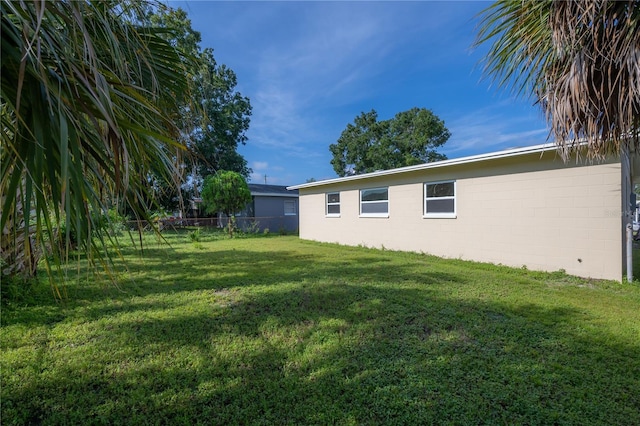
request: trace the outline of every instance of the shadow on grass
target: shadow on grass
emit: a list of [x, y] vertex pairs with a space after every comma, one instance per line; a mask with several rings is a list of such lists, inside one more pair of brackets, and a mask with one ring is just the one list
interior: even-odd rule
[[[320, 255], [283, 251], [225, 250], [184, 255], [160, 250], [146, 250], [144, 265], [131, 265], [137, 284], [128, 294], [96, 292], [110, 302], [84, 305], [69, 313], [76, 321], [94, 325], [82, 345], [60, 348], [48, 341], [48, 350], [60, 349], [60, 355], [43, 355], [24, 368], [42, 372], [30, 375], [18, 385], [2, 386], [3, 423], [10, 412], [16, 423], [127, 423], [293, 424], [640, 424], [640, 398], [637, 392], [640, 374], [640, 348], [588, 327], [596, 320], [581, 310], [466, 298], [451, 290], [452, 283], [465, 286], [482, 271], [453, 272], [393, 262], [382, 252], [352, 255], [349, 249], [332, 262]], [[159, 279], [148, 270], [155, 265], [162, 270]], [[145, 297], [163, 297], [148, 304]]]

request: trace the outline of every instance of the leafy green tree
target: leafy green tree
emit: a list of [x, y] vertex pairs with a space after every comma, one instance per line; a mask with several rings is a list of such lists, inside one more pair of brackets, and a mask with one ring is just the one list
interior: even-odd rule
[[206, 176], [221, 170], [226, 170], [238, 172], [246, 178], [251, 172], [244, 157], [237, 152], [238, 145], [247, 143], [246, 131], [249, 129], [251, 110], [250, 100], [236, 91], [237, 78], [234, 72], [224, 65], [217, 65], [213, 55], [213, 50], [207, 47], [200, 55], [202, 65], [198, 73], [195, 77], [195, 85], [198, 89], [195, 94], [201, 102], [203, 109], [202, 114], [194, 118], [195, 129], [191, 134], [191, 140], [189, 145], [193, 152], [196, 168], [200, 176]]
[[[167, 178], [174, 174], [174, 154], [185, 147], [176, 141], [179, 131], [173, 120], [180, 113], [175, 99], [188, 97], [187, 59], [162, 37], [162, 29], [142, 23], [146, 1], [109, 1], [1, 2], [2, 47], [0, 108], [2, 113], [0, 177], [2, 246], [3, 273], [29, 275], [35, 273], [39, 252], [49, 251], [53, 256], [44, 256], [49, 274], [68, 256], [70, 232], [74, 232], [91, 261], [106, 265], [103, 234], [92, 239], [93, 230], [100, 229], [94, 221], [94, 212], [105, 212], [113, 205], [128, 205], [139, 218], [148, 218], [148, 179], [151, 173]], [[64, 227], [63, 244], [52, 244], [58, 237], [57, 232]]]
[[640, 1], [587, 1], [543, 0], [539, 1], [499, 0], [482, 13], [476, 46], [490, 42], [490, 48], [485, 60], [484, 72], [502, 87], [512, 87], [518, 94], [532, 97], [542, 108], [550, 126], [552, 134], [566, 160], [581, 140], [587, 141], [589, 158], [600, 158], [608, 154], [638, 148], [640, 143]]
[[204, 176], [214, 174], [219, 170], [235, 171], [247, 178], [251, 172], [246, 160], [237, 150], [239, 145], [246, 143], [252, 108], [249, 99], [236, 91], [237, 81], [236, 74], [227, 66], [217, 64], [211, 48], [200, 49], [201, 34], [193, 29], [187, 14], [182, 8], [159, 7], [148, 11], [147, 20], [166, 29], [165, 37], [181, 51], [198, 59], [189, 73], [191, 88], [188, 98], [180, 98], [181, 114], [178, 120], [183, 140], [189, 150], [189, 155], [178, 158], [181, 174], [176, 178], [183, 183], [183, 194], [171, 192], [174, 186], [159, 179], [154, 180], [157, 195], [167, 209], [178, 207], [178, 199], [182, 196], [197, 195], [199, 183]]
[[397, 114], [393, 119], [379, 121], [375, 109], [356, 117], [353, 124], [348, 124], [346, 129], [342, 133], [336, 144], [330, 145], [330, 150], [333, 156], [331, 163], [338, 176], [344, 176], [372, 172], [378, 170], [384, 170], [446, 159], [445, 155], [437, 152], [436, 149], [442, 146], [450, 138], [450, 133], [445, 126], [443, 121], [427, 109], [414, 108]]
[[235, 214], [243, 210], [251, 200], [251, 193], [245, 178], [239, 173], [232, 171], [219, 171], [218, 173], [206, 177], [204, 183], [202, 191], [202, 198], [203, 204], [207, 213], [213, 213], [222, 212], [229, 218], [228, 227], [229, 234], [232, 238], [235, 224]]

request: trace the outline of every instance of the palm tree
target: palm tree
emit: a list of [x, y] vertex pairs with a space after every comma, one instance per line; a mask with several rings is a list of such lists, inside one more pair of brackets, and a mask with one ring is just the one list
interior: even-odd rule
[[485, 60], [484, 74], [492, 77], [501, 87], [510, 86], [519, 94], [531, 95], [541, 105], [552, 133], [565, 159], [585, 140], [587, 147], [587, 155], [591, 158], [601, 158], [609, 154], [638, 148], [640, 123], [640, 1], [570, 0], [499, 0], [482, 12], [476, 46], [488, 42], [492, 42]]
[[[160, 29], [142, 25], [145, 3], [134, 1], [43, 1], [1, 2], [2, 53], [0, 98], [2, 114], [0, 188], [2, 197], [1, 214], [3, 274], [34, 273], [37, 250], [51, 250], [53, 262], [45, 262], [49, 271], [68, 255], [71, 230], [79, 237], [80, 244], [95, 262], [105, 262], [103, 237], [92, 239], [91, 235], [98, 225], [92, 217], [113, 205], [127, 204], [141, 219], [147, 217], [146, 205], [149, 173], [154, 172], [171, 181], [174, 150], [183, 148], [177, 141], [174, 120], [178, 110], [175, 99], [187, 89], [187, 75], [182, 69], [183, 59], [173, 47], [161, 37]], [[53, 244], [59, 229], [67, 229], [61, 237], [62, 245]]]

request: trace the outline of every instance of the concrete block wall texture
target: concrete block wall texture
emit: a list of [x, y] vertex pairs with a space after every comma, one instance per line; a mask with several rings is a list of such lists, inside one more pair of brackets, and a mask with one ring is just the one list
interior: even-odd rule
[[[339, 181], [324, 185], [300, 188], [300, 238], [312, 240], [427, 253], [448, 258], [458, 258], [547, 271], [564, 270], [570, 274], [586, 277], [621, 280], [622, 274], [621, 193], [621, 170], [619, 162], [612, 161], [600, 164], [563, 163], [552, 151], [447, 166], [353, 180]], [[424, 182], [456, 180], [456, 218], [424, 218]], [[389, 217], [360, 217], [360, 189], [388, 186]], [[326, 193], [340, 191], [340, 217], [326, 217]]]

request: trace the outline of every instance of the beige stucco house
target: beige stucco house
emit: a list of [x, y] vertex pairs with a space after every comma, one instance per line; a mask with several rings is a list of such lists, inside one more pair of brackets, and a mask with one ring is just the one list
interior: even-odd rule
[[640, 171], [638, 155], [627, 158], [613, 158], [597, 163], [578, 161], [563, 162], [553, 144], [540, 145], [298, 185], [288, 188], [299, 190], [300, 237], [309, 240], [427, 253], [448, 258], [458, 258], [548, 271], [563, 270], [570, 274], [586, 277], [621, 280], [624, 272], [626, 255], [625, 228], [631, 220], [635, 204], [632, 200], [634, 170]]

